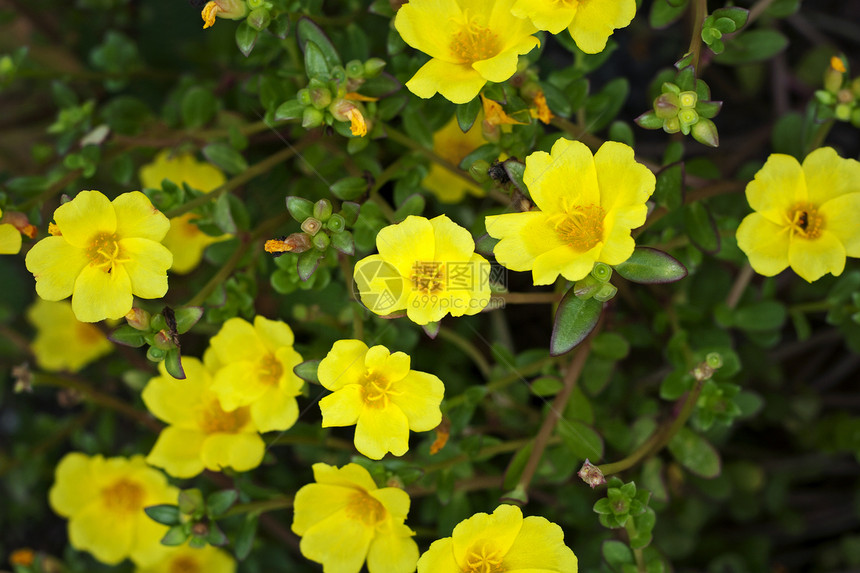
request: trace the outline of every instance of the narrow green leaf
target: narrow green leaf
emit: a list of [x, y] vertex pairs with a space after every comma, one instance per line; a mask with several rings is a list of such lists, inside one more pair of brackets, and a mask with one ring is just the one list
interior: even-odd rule
[[687, 9], [688, 1], [686, 0], [677, 5], [673, 5], [665, 0], [655, 0], [651, 7], [649, 15], [649, 23], [652, 28], [657, 29], [661, 29], [667, 27], [679, 19]]
[[210, 519], [215, 519], [222, 515], [235, 503], [238, 498], [238, 491], [233, 489], [229, 489], [215, 492], [209, 495], [206, 502], [207, 513]]
[[347, 177], [339, 180], [330, 186], [330, 190], [338, 199], [350, 201], [359, 198], [367, 191], [368, 185], [368, 181], [363, 177]]
[[684, 195], [683, 181], [684, 181], [684, 163], [676, 163], [676, 164], [668, 166], [659, 172], [656, 178], [656, 185], [654, 195], [656, 201], [671, 211], [680, 208], [683, 203]]
[[250, 26], [246, 22], [242, 22], [236, 27], [235, 38], [237, 46], [242, 54], [246, 57], [248, 57], [252, 51], [256, 43], [259, 32]]
[[299, 276], [302, 281], [307, 281], [316, 270], [319, 265], [320, 261], [323, 257], [324, 253], [315, 249], [312, 249], [299, 255], [297, 266]]
[[209, 144], [202, 149], [203, 153], [207, 160], [211, 162], [228, 173], [234, 175], [240, 173], [248, 168], [248, 164], [242, 155], [235, 149], [227, 143], [219, 142]]
[[627, 544], [620, 541], [611, 540], [603, 541], [602, 548], [602, 553], [603, 557], [609, 565], [615, 568], [626, 564], [635, 565], [634, 557], [630, 548]]
[[714, 58], [715, 62], [725, 65], [741, 65], [768, 60], [785, 49], [788, 44], [788, 38], [779, 31], [771, 29], [756, 29], [742, 33], [727, 44], [725, 51]]
[[502, 165], [510, 180], [522, 193], [528, 195], [528, 190], [523, 179], [525, 167], [524, 163], [512, 158], [511, 158], [504, 161]]
[[741, 306], [734, 311], [733, 320], [733, 325], [743, 330], [752, 332], [774, 330], [782, 328], [787, 318], [787, 311], [785, 306], [780, 302], [773, 300], [764, 300]]
[[423, 212], [426, 202], [424, 197], [420, 194], [416, 193], [409, 196], [396, 210], [394, 216], [395, 222], [401, 222], [411, 215], [419, 215]]
[[296, 32], [299, 43], [303, 50], [306, 50], [308, 42], [313, 42], [324, 58], [327, 64], [326, 68], [329, 69], [343, 64], [336, 49], [327, 36], [318, 25], [308, 18], [303, 17], [296, 23]]
[[457, 106], [456, 115], [457, 121], [461, 131], [466, 132], [472, 127], [481, 109], [481, 103], [480, 98], [476, 96], [475, 98], [468, 103]]
[[184, 380], [186, 377], [181, 361], [181, 356], [179, 348], [172, 348], [166, 352], [164, 360], [165, 368], [170, 375], [175, 379]]
[[308, 382], [319, 384], [318, 370], [321, 360], [307, 360], [295, 366], [293, 370], [296, 376]]
[[193, 307], [185, 307], [173, 310], [176, 323], [177, 334], [183, 334], [196, 324], [203, 315], [203, 308], [195, 306]]
[[343, 231], [339, 233], [335, 233], [330, 236], [331, 240], [331, 245], [340, 252], [346, 255], [353, 255], [355, 252], [355, 242], [352, 233], [348, 231]]
[[223, 194], [215, 201], [214, 206], [213, 218], [214, 222], [223, 233], [230, 234], [236, 234], [237, 228], [232, 216], [228, 195]]
[[583, 300], [575, 296], [572, 288], [560, 302], [555, 318], [550, 345], [550, 353], [554, 356], [566, 353], [582, 342], [595, 327], [602, 311], [602, 303], [592, 298]]
[[126, 324], [119, 327], [109, 335], [109, 339], [115, 343], [136, 348], [143, 346], [145, 343], [143, 332], [136, 329], [127, 324]]
[[275, 111], [274, 120], [279, 121], [299, 119], [303, 117], [305, 106], [295, 99], [290, 99], [279, 105]]
[[210, 121], [214, 116], [218, 106], [218, 100], [210, 90], [199, 86], [195, 86], [188, 90], [182, 98], [181, 111], [183, 122], [188, 128], [197, 128], [201, 127]]
[[630, 258], [625, 262], [615, 266], [614, 270], [620, 275], [629, 281], [645, 284], [658, 284], [675, 282], [687, 276], [687, 269], [677, 260], [664, 252], [648, 247], [636, 247]]
[[259, 517], [255, 514], [248, 514], [240, 530], [234, 543], [236, 559], [243, 560], [249, 555], [254, 542]]
[[146, 515], [156, 522], [160, 524], [171, 526], [180, 523], [180, 514], [179, 509], [176, 505], [168, 504], [161, 504], [143, 508], [146, 514]]
[[172, 546], [179, 546], [186, 542], [189, 536], [188, 532], [186, 529], [185, 525], [173, 525], [161, 539], [161, 545]]
[[309, 78], [327, 78], [330, 73], [329, 65], [323, 53], [314, 41], [308, 41], [305, 47], [304, 57], [306, 73]]
[[721, 464], [718, 453], [708, 441], [688, 428], [682, 428], [672, 439], [668, 445], [668, 449], [679, 463], [693, 473], [705, 478], [713, 478], [720, 474]]

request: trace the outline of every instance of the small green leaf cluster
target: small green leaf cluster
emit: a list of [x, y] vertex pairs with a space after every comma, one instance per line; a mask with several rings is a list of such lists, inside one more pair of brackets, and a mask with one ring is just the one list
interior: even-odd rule
[[174, 310], [165, 306], [161, 313], [153, 315], [143, 309], [135, 307], [126, 317], [127, 324], [120, 326], [108, 338], [119, 344], [136, 348], [148, 345], [147, 358], [154, 363], [164, 361], [167, 371], [175, 378], [184, 380], [185, 376], [181, 363], [180, 345], [178, 336], [187, 332], [203, 315], [203, 307], [186, 307]]
[[736, 7], [727, 7], [716, 10], [705, 19], [701, 34], [702, 39], [711, 49], [716, 54], [722, 53], [725, 49], [725, 45], [723, 41], [723, 36], [740, 30], [746, 23], [749, 15], [749, 11], [745, 9]]
[[224, 546], [229, 540], [214, 520], [224, 516], [237, 500], [240, 492], [232, 489], [217, 491], [205, 498], [199, 488], [180, 490], [177, 505], [164, 504], [147, 507], [143, 509], [149, 517], [159, 523], [170, 527], [160, 542], [164, 545], [177, 546], [185, 543], [194, 548], [202, 548], [207, 545]]
[[828, 68], [824, 75], [824, 89], [816, 90], [815, 95], [816, 100], [837, 120], [850, 123], [855, 127], [860, 127], [860, 76], [851, 78], [845, 60], [840, 58], [844, 71], [837, 69], [832, 66]]
[[627, 527], [631, 521], [636, 528], [638, 536], [646, 535], [650, 538], [650, 533], [655, 523], [654, 519], [641, 519], [647, 514], [651, 493], [647, 490], [637, 488], [634, 482], [625, 483], [616, 476], [607, 481], [608, 488], [606, 497], [599, 500], [593, 505], [593, 511], [598, 514], [600, 523], [605, 527], [612, 529]]
[[719, 137], [715, 124], [710, 120], [719, 113], [723, 102], [710, 101], [710, 89], [704, 81], [695, 77], [695, 70], [691, 65], [679, 71], [672, 82], [664, 82], [661, 87], [661, 92], [653, 102], [653, 109], [639, 116], [635, 121], [641, 127], [648, 129], [662, 129], [668, 133], [680, 132], [686, 135], [691, 135], [699, 142], [712, 147], [719, 146]]

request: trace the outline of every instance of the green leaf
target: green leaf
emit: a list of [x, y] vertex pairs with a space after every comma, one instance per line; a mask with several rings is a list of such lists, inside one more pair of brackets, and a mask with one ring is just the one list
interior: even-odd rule
[[615, 121], [610, 125], [609, 132], [609, 139], [613, 141], [620, 142], [632, 147], [635, 145], [633, 131], [629, 124], [623, 121]]
[[273, 18], [269, 26], [269, 31], [274, 35], [280, 39], [285, 39], [289, 36], [290, 26], [290, 19], [288, 14], [281, 14], [280, 16]]
[[718, 476], [721, 470], [721, 463], [718, 453], [708, 441], [688, 428], [682, 428], [672, 439], [668, 445], [668, 449], [679, 463], [693, 473], [701, 477], [710, 479]]
[[249, 554], [253, 546], [259, 517], [255, 514], [248, 514], [234, 542], [235, 554], [236, 558], [243, 561]]
[[600, 92], [590, 97], [585, 104], [587, 123], [590, 132], [596, 132], [607, 126], [616, 118], [628, 96], [630, 88], [627, 78], [615, 78], [607, 83]]
[[316, 270], [320, 262], [324, 255], [324, 253], [314, 248], [299, 255], [297, 263], [297, 267], [299, 276], [302, 281], [307, 281]]
[[232, 175], [238, 174], [248, 168], [248, 164], [242, 155], [235, 149], [227, 143], [212, 143], [203, 148], [203, 155], [211, 162], [226, 172]]
[[172, 348], [168, 350], [164, 359], [165, 368], [170, 375], [175, 379], [184, 380], [186, 377], [181, 361], [180, 349], [176, 348]]
[[184, 334], [199, 321], [203, 314], [203, 307], [191, 306], [193, 307], [185, 307], [174, 310], [174, 316], [176, 323], [177, 334]]
[[667, 400], [675, 400], [691, 389], [694, 380], [690, 374], [682, 370], [675, 370], [664, 378], [661, 384], [659, 392], [660, 398]]
[[684, 164], [679, 162], [666, 167], [657, 174], [656, 181], [656, 185], [654, 195], [656, 201], [671, 211], [680, 208], [683, 203], [684, 195], [683, 180], [684, 182]]
[[368, 185], [368, 181], [363, 177], [347, 177], [339, 180], [330, 186], [330, 190], [334, 196], [342, 200], [350, 201], [359, 198], [367, 191]]
[[701, 250], [706, 253], [712, 254], [719, 251], [721, 243], [716, 223], [709, 209], [700, 201], [685, 206], [683, 213], [685, 227], [692, 243]]
[[404, 221], [409, 215], [419, 215], [423, 212], [426, 202], [423, 196], [418, 193], [416, 193], [409, 196], [397, 209], [394, 214], [395, 224]]
[[747, 9], [736, 7], [727, 7], [715, 10], [711, 15], [715, 20], [726, 19], [730, 20], [734, 24], [734, 28], [728, 31], [734, 31], [738, 30], [744, 26], [748, 20], [749, 12]]
[[560, 116], [565, 117], [569, 117], [574, 111], [572, 104], [566, 93], [550, 82], [540, 82], [545, 96], [547, 105], [551, 111]]
[[766, 300], [744, 305], [739, 307], [734, 311], [733, 320], [733, 325], [738, 328], [743, 330], [752, 332], [774, 330], [782, 328], [787, 318], [787, 313], [786, 308], [782, 303], [772, 300]]
[[593, 429], [580, 421], [560, 419], [557, 428], [563, 443], [573, 455], [581, 459], [600, 460], [603, 455], [603, 441], [599, 434]]
[[160, 524], [171, 526], [180, 523], [180, 514], [178, 506], [170, 504], [161, 504], [143, 508], [146, 514], [146, 515], [156, 522]]
[[327, 36], [318, 25], [308, 18], [303, 17], [296, 23], [296, 32], [299, 44], [306, 52], [307, 44], [311, 42], [315, 45], [325, 59], [327, 69], [342, 65], [342, 62], [336, 49]]
[[601, 314], [603, 304], [593, 298], [581, 299], [575, 296], [573, 289], [570, 289], [559, 304], [556, 314], [550, 344], [550, 354], [556, 356], [566, 353], [582, 342], [595, 327]]
[[664, 122], [662, 119], [657, 116], [655, 110], [648, 110], [633, 120], [635, 123], [644, 129], [654, 130], [658, 129], [662, 129]]
[[241, 53], [246, 57], [249, 56], [256, 44], [259, 32], [243, 21], [244, 22], [239, 23], [235, 32], [235, 38], [236, 44]]
[[304, 222], [305, 220], [313, 215], [313, 209], [314, 203], [307, 199], [295, 196], [288, 196], [286, 199], [286, 206], [292, 217], [299, 223]]
[[203, 87], [195, 86], [188, 90], [183, 97], [181, 105], [181, 113], [185, 126], [191, 128], [197, 128], [201, 127], [210, 121], [216, 113], [218, 105], [218, 100], [211, 91]]
[[237, 227], [233, 219], [230, 206], [229, 195], [223, 194], [214, 202], [213, 220], [216, 225], [223, 233], [230, 234], [235, 234], [237, 231]]
[[174, 525], [168, 529], [168, 530], [161, 540], [161, 545], [172, 546], [178, 546], [183, 544], [188, 539], [189, 535], [184, 525]]
[[656, 514], [649, 506], [644, 513], [633, 517], [633, 523], [636, 533], [629, 538], [631, 549], [641, 549], [649, 545], [652, 539], [652, 532], [656, 522]]
[[667, 0], [655, 0], [651, 7], [649, 15], [649, 23], [652, 28], [657, 29], [661, 29], [667, 27], [680, 18], [687, 9], [688, 4], [688, 0], [684, 0], [677, 5], [670, 4]]
[[343, 231], [339, 233], [335, 233], [330, 236], [331, 240], [331, 245], [340, 252], [347, 255], [353, 255], [355, 251], [355, 242], [352, 233], [348, 231]]
[[513, 158], [506, 159], [502, 165], [510, 180], [522, 193], [528, 195], [529, 193], [523, 179], [525, 167], [525, 164]]
[[529, 386], [530, 391], [537, 396], [552, 396], [558, 393], [562, 389], [563, 385], [559, 378], [552, 376], [545, 376], [533, 380]]
[[308, 41], [304, 48], [305, 63], [306, 73], [309, 78], [326, 78], [330, 75], [330, 71], [328, 63], [322, 51], [313, 41]]
[[622, 335], [612, 332], [601, 332], [594, 337], [591, 344], [591, 349], [594, 355], [610, 360], [615, 361], [622, 360], [628, 355], [630, 346], [626, 339]]
[[624, 564], [635, 564], [633, 553], [627, 544], [620, 541], [611, 540], [603, 541], [602, 548], [602, 554], [605, 561], [612, 567], [618, 567]]
[[119, 327], [108, 336], [109, 339], [115, 343], [136, 348], [143, 346], [146, 342], [142, 331], [138, 330], [127, 324], [126, 324]]
[[518, 483], [523, 471], [532, 451], [533, 443], [530, 442], [518, 450], [511, 459], [505, 471], [503, 479], [503, 485], [502, 489], [506, 491], [515, 488]]
[[210, 519], [215, 519], [224, 514], [235, 503], [238, 498], [238, 491], [233, 489], [229, 489], [215, 492], [209, 495], [206, 502], [207, 513]]
[[295, 366], [293, 370], [296, 376], [308, 382], [319, 384], [320, 382], [318, 376], [318, 370], [321, 360], [307, 360]]
[[726, 47], [725, 51], [714, 58], [715, 62], [725, 65], [741, 65], [768, 60], [785, 49], [788, 44], [788, 38], [776, 30], [768, 29], [757, 29], [742, 33], [731, 41]]
[[481, 109], [481, 103], [480, 98], [476, 96], [475, 98], [466, 104], [458, 105], [456, 111], [456, 116], [459, 127], [465, 133], [472, 127]]
[[645, 284], [658, 284], [674, 282], [687, 277], [687, 269], [677, 260], [664, 252], [648, 247], [636, 247], [628, 260], [614, 267], [615, 271], [624, 278], [633, 282]]

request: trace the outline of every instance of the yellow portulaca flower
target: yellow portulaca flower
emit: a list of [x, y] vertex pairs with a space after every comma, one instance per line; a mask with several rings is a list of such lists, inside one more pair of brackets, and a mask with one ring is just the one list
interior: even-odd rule
[[[0, 223], [0, 254], [16, 254], [21, 250], [22, 240], [21, 234], [14, 225], [7, 223]], [[3, 213], [2, 209], [0, 209], [0, 217], [2, 217]]]
[[[171, 154], [169, 150], [165, 150], [158, 154], [153, 162], [141, 167], [139, 175], [143, 187], [160, 189], [164, 178], [179, 186], [186, 182], [191, 188], [207, 193], [222, 185], [226, 180], [224, 174], [214, 166], [208, 163], [198, 161], [189, 153]], [[162, 242], [173, 254], [173, 263], [169, 270], [178, 274], [188, 273], [199, 265], [206, 247], [213, 243], [229, 238], [228, 234], [217, 237], [205, 234], [193, 221], [200, 217], [193, 213], [188, 213], [170, 219], [170, 228]]]
[[409, 431], [430, 431], [441, 423], [440, 404], [444, 394], [444, 385], [438, 377], [428, 373], [410, 370], [410, 357], [402, 352], [392, 353], [380, 344], [369, 349], [361, 340], [338, 340], [319, 365], [318, 374], [321, 385], [334, 392], [320, 400], [319, 404], [323, 418], [322, 427], [356, 425], [354, 443], [359, 452], [372, 459], [380, 459], [388, 452], [400, 457], [408, 450]]
[[418, 548], [412, 537], [414, 533], [404, 522], [409, 511], [410, 499], [405, 491], [394, 487], [378, 488], [366, 469], [353, 462], [340, 468], [317, 462], [313, 467], [315, 483], [304, 485], [295, 495], [292, 531], [301, 537], [300, 550], [307, 559], [323, 564], [323, 573], [359, 573], [366, 560], [369, 573], [410, 573], [414, 571], [418, 557]]
[[241, 318], [232, 318], [226, 321], [219, 332], [210, 340], [210, 348], [204, 357], [207, 365], [214, 374], [212, 389], [219, 397], [222, 408], [227, 411], [233, 411], [239, 408], [247, 408], [254, 425], [261, 432], [286, 430], [294, 424], [298, 417], [298, 407], [295, 397], [300, 394], [303, 383], [293, 370], [303, 359], [293, 347], [294, 338], [292, 330], [286, 323], [256, 316], [253, 325]]
[[87, 551], [103, 563], [114, 565], [129, 557], [139, 565], [146, 566], [160, 560], [169, 550], [159, 542], [169, 528], [150, 519], [144, 512], [146, 506], [177, 502], [178, 490], [169, 485], [161, 472], [148, 466], [142, 456], [106, 458], [99, 456], [89, 457], [81, 453], [74, 452], [66, 455], [55, 469], [55, 482], [49, 493], [49, 502], [55, 512], [68, 519], [69, 541], [74, 548]]
[[192, 477], [206, 469], [217, 471], [229, 467], [237, 471], [247, 471], [258, 466], [263, 459], [265, 446], [251, 418], [249, 408], [243, 407], [227, 412], [223, 410], [217, 396], [212, 390], [212, 377], [198, 358], [182, 358], [186, 379], [178, 380], [166, 373], [163, 363], [159, 364], [160, 376], [152, 378], [142, 392], [142, 399], [151, 413], [170, 426], [162, 430], [146, 460], [149, 464], [163, 468], [172, 476], [181, 478]]
[[[433, 134], [433, 149], [435, 153], [452, 164], [457, 166], [470, 153], [482, 145], [486, 143], [482, 133], [480, 117], [475, 121], [470, 129], [464, 133], [460, 128], [456, 118], [452, 118], [446, 125]], [[429, 173], [422, 182], [422, 186], [430, 190], [442, 203], [456, 203], [462, 200], [467, 193], [479, 197], [485, 196], [485, 190], [475, 183], [467, 181], [435, 162], [431, 164]]]
[[774, 276], [789, 267], [810, 283], [829, 273], [838, 276], [843, 272], [847, 257], [860, 257], [860, 161], [840, 158], [834, 149], [828, 147], [818, 149], [809, 154], [801, 165], [794, 157], [773, 153], [746, 189], [747, 200], [755, 212], [747, 216], [741, 223], [737, 231], [738, 246], [746, 253], [753, 269], [764, 276]]
[[135, 573], [236, 573], [236, 563], [232, 556], [223, 550], [209, 545], [199, 549], [184, 545], [171, 549], [167, 555], [160, 561], [148, 567], [138, 567]]
[[376, 243], [379, 254], [366, 257], [356, 264], [354, 272], [355, 279], [363, 304], [375, 314], [385, 315], [405, 310], [409, 319], [420, 325], [438, 321], [448, 313], [454, 316], [473, 315], [485, 308], [490, 301], [489, 263], [474, 251], [474, 241], [469, 232], [453, 222], [445, 214], [430, 220], [423, 217], [409, 216], [404, 222], [383, 228], [377, 236]]
[[504, 82], [516, 72], [519, 55], [529, 52], [540, 43], [532, 34], [537, 31], [530, 21], [510, 14], [515, 0], [412, 0], [400, 8], [395, 19], [395, 27], [405, 42], [414, 48], [426, 53], [432, 58], [406, 84], [407, 88], [419, 97], [429, 98], [438, 92], [453, 103], [467, 103], [476, 97], [486, 82]]
[[578, 561], [572, 550], [564, 544], [564, 533], [558, 525], [538, 516], [523, 517], [521, 508], [510, 505], [500, 505], [492, 514], [478, 513], [458, 524], [454, 529], [451, 537], [435, 541], [419, 560], [417, 566], [417, 573], [464, 573], [504, 572], [578, 573]]
[[38, 330], [31, 347], [40, 368], [47, 371], [62, 371], [77, 372], [85, 366], [110, 352], [114, 347], [101, 330], [89, 323], [84, 323], [77, 320], [72, 310], [71, 304], [65, 301], [53, 302], [37, 299], [27, 312], [28, 319]]
[[582, 142], [559, 139], [552, 147], [551, 154], [537, 152], [527, 156], [524, 181], [539, 210], [486, 217], [486, 227], [489, 235], [500, 240], [494, 249], [498, 262], [509, 269], [516, 271], [532, 270], [534, 285], [552, 284], [560, 274], [570, 281], [580, 280], [591, 272], [596, 261], [616, 266], [630, 258], [635, 246], [630, 230], [643, 224], [647, 214], [646, 202], [655, 189], [655, 177], [647, 168], [635, 161], [633, 150], [623, 143], [605, 142], [594, 156]]
[[566, 28], [577, 45], [583, 52], [593, 54], [599, 53], [604, 49], [608, 39], [615, 29], [623, 28], [630, 24], [636, 12], [636, 0], [516, 0], [511, 11], [514, 15], [529, 19], [539, 30], [546, 30], [556, 35]]
[[84, 322], [97, 322], [107, 318], [120, 319], [132, 308], [133, 296], [150, 299], [163, 297], [168, 290], [167, 271], [173, 261], [170, 251], [160, 243], [169, 228], [168, 219], [154, 207], [144, 194], [136, 191], [122, 194], [112, 201], [98, 191], [81, 191], [74, 199], [58, 207], [54, 213], [55, 225], [50, 226], [52, 236], [42, 239], [26, 255], [26, 267], [36, 278], [36, 293], [45, 300], [58, 301], [72, 296], [72, 308], [77, 319]]

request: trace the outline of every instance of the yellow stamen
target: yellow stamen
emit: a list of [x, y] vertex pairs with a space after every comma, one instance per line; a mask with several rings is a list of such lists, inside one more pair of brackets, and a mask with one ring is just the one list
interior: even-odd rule
[[170, 563], [169, 573], [202, 573], [200, 564], [193, 558], [189, 556], [179, 556]]
[[209, 28], [214, 25], [216, 18], [217, 14], [220, 10], [220, 8], [216, 2], [213, 0], [207, 3], [204, 7], [201, 13], [202, 19], [204, 20], [204, 24], [203, 29]]
[[530, 113], [531, 117], [539, 119], [543, 124], [549, 124], [552, 118], [554, 117], [547, 104], [545, 95], [543, 91], [538, 91], [533, 100], [534, 108], [530, 109]]
[[835, 56], [831, 57], [830, 64], [832, 68], [839, 72], [844, 73], [847, 71], [843, 61], [838, 57]]
[[392, 383], [383, 376], [372, 371], [367, 371], [362, 382], [362, 393], [365, 405], [370, 408], [379, 409], [383, 409], [387, 407], [390, 400], [390, 396], [399, 396], [403, 393], [392, 388]]
[[465, 560], [465, 566], [464, 573], [502, 573], [506, 571], [503, 561], [503, 557], [498, 549], [492, 541], [488, 540], [481, 540], [471, 546], [468, 551]]
[[199, 426], [206, 434], [221, 433], [229, 433], [234, 434], [239, 432], [247, 423], [250, 418], [249, 407], [240, 407], [235, 410], [228, 412], [224, 411], [221, 407], [218, 398], [213, 395], [206, 400], [203, 407], [197, 413]]
[[270, 353], [261, 358], [258, 364], [258, 378], [261, 383], [273, 386], [277, 385], [284, 371], [283, 366], [274, 355]]
[[102, 500], [106, 508], [115, 512], [135, 513], [141, 510], [145, 494], [143, 489], [139, 483], [122, 478], [111, 485], [102, 489], [101, 494]]
[[364, 491], [357, 491], [351, 494], [345, 510], [347, 516], [351, 519], [360, 521], [371, 528], [386, 518], [386, 511], [384, 506], [377, 500]]
[[490, 125], [525, 125], [525, 123], [516, 120], [505, 113], [502, 107], [498, 102], [486, 98], [481, 94], [481, 98], [483, 106], [484, 116], [484, 121]]
[[267, 240], [264, 246], [264, 250], [269, 253], [280, 253], [289, 252], [293, 250], [293, 246], [289, 244], [283, 239], [271, 239]]
[[583, 253], [591, 249], [603, 240], [603, 223], [605, 216], [605, 212], [599, 205], [591, 204], [587, 205], [581, 205], [565, 208], [563, 212], [549, 218], [554, 227], [557, 234], [561, 240], [577, 251]]
[[350, 130], [353, 135], [363, 137], [367, 134], [367, 127], [366, 120], [358, 109], [359, 108], [353, 108], [345, 112], [350, 121]]
[[498, 54], [501, 46], [497, 35], [487, 28], [477, 24], [470, 18], [459, 32], [455, 34], [449, 46], [453, 56], [462, 63], [470, 65], [475, 62], [490, 59]]
[[63, 234], [62, 233], [57, 225], [53, 223], [49, 223], [48, 229], [48, 233], [53, 236], [60, 236]]
[[805, 202], [801, 202], [796, 204], [789, 210], [788, 215], [792, 228], [792, 235], [800, 238], [813, 240], [818, 238], [825, 227], [825, 219], [818, 211], [816, 206], [811, 203]]

